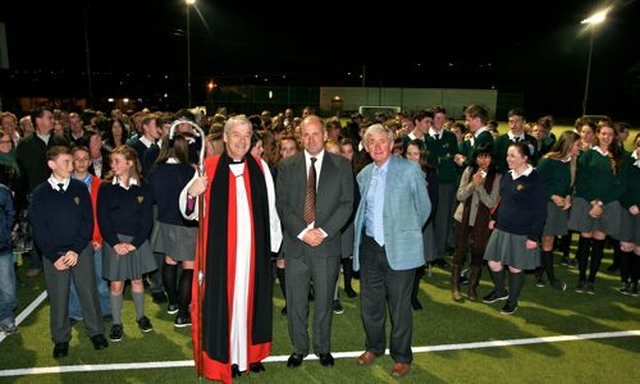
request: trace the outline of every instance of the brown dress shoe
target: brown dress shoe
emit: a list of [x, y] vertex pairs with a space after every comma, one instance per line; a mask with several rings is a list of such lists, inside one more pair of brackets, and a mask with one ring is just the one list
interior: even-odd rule
[[357, 358], [357, 362], [359, 365], [366, 366], [371, 364], [377, 357], [377, 355], [371, 351], [366, 350], [362, 355], [361, 355]]
[[404, 376], [409, 373], [410, 369], [410, 364], [400, 362], [396, 362], [393, 367], [392, 372], [392, 376], [396, 378], [399, 378]]

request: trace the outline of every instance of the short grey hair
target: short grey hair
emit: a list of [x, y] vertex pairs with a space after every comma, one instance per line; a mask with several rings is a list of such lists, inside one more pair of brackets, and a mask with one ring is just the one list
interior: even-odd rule
[[368, 145], [369, 138], [374, 135], [382, 134], [386, 134], [390, 143], [394, 143], [394, 135], [393, 131], [383, 125], [379, 123], [375, 123], [368, 127], [365, 132], [364, 137], [363, 143], [365, 147]]
[[224, 126], [224, 132], [225, 134], [229, 134], [232, 128], [237, 125], [246, 125], [252, 129], [253, 132], [253, 125], [246, 115], [242, 114], [238, 115], [236, 115], [228, 118]]

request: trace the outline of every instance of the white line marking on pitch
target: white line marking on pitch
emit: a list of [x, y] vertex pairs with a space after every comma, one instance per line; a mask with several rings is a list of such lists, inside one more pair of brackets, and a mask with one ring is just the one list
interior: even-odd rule
[[[596, 339], [626, 337], [640, 336], [640, 330], [631, 330], [615, 332], [605, 332], [575, 335], [567, 335], [532, 338], [451, 344], [446, 344], [433, 346], [411, 347], [414, 353], [438, 352], [443, 351], [486, 348], [561, 342]], [[101, 364], [64, 366], [0, 370], [0, 377], [20, 376], [27, 375], [59, 373], [86, 372], [162, 368], [190, 367], [194, 366], [194, 360], [182, 360], [180, 361], [171, 361], [136, 363]], [[17, 326], [23, 321], [47, 298], [46, 289], [16, 317]], [[351, 351], [349, 352], [338, 352], [332, 353], [335, 358], [356, 358], [364, 351]], [[263, 362], [270, 363], [287, 361], [288, 355], [267, 357]], [[317, 356], [311, 354], [305, 360], [318, 360]], [[2, 332], [0, 336], [1, 343], [7, 336]], [[385, 354], [389, 354], [388, 348]]]
[[[533, 338], [464, 343], [417, 347], [412, 348], [414, 353], [436, 352], [443, 351], [473, 349], [535, 344], [549, 343], [596, 339], [626, 337], [640, 336], [640, 329], [627, 331], [592, 333], [588, 334], [553, 336]], [[87, 372], [159, 368], [194, 367], [194, 360], [182, 360], [180, 361], [172, 361], [137, 363], [103, 364], [64, 366], [4, 370], [0, 370], [0, 377], [19, 376], [41, 374]], [[334, 358], [354, 358], [360, 355], [363, 351], [352, 351], [348, 352], [333, 352]], [[267, 363], [287, 361], [288, 355], [267, 357], [263, 362]], [[317, 360], [316, 355], [309, 355], [305, 360]], [[390, 354], [387, 349], [386, 354]]]

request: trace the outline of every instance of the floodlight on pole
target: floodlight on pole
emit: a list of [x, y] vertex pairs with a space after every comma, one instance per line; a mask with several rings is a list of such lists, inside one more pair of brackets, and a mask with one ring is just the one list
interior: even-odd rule
[[593, 14], [589, 17], [581, 21], [581, 25], [582, 24], [586, 25], [589, 30], [590, 34], [590, 39], [588, 59], [585, 86], [584, 96], [582, 104], [582, 108], [583, 116], [586, 115], [588, 95], [590, 78], [592, 55], [593, 51], [594, 35], [594, 30], [596, 26], [604, 22], [611, 8], [607, 8]]
[[196, 0], [185, 0], [186, 10], [186, 20], [187, 42], [187, 81], [188, 103], [188, 107], [191, 108], [192, 106], [192, 95], [191, 72], [191, 50], [190, 27], [190, 6], [195, 4]]

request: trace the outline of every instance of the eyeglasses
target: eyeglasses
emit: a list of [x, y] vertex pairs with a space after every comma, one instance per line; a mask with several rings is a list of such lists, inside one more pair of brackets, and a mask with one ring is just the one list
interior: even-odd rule
[[10, 143], [13, 141], [9, 140], [0, 140], [0, 144], [6, 143]]

